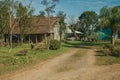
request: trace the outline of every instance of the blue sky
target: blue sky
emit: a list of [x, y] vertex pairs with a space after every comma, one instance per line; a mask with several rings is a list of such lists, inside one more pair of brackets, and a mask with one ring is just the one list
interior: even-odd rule
[[[56, 13], [59, 11], [64, 11], [67, 15], [68, 16], [72, 16], [79, 17], [81, 13], [87, 10], [92, 10], [98, 13], [99, 13], [100, 9], [104, 6], [112, 7], [118, 5], [120, 5], [120, 0], [60, 0], [60, 1], [56, 7], [55, 9]], [[41, 4], [41, 0], [33, 0], [32, 6], [35, 8], [35, 14], [38, 14], [40, 10], [44, 10], [44, 8]]]

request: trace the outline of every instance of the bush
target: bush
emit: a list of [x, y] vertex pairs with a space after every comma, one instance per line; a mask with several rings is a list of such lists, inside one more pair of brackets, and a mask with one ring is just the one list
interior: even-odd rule
[[110, 49], [108, 50], [112, 51], [114, 47], [112, 44], [107, 44], [106, 46], [105, 44], [103, 48], [106, 49]]
[[117, 57], [120, 57], [120, 46], [116, 45], [117, 46], [113, 46], [112, 44], [108, 44], [103, 47], [103, 52], [105, 55], [109, 55]]
[[106, 44], [108, 45], [104, 45], [103, 49], [105, 49], [103, 51], [105, 55], [111, 55], [112, 52], [114, 48], [115, 47], [111, 44]]
[[120, 40], [116, 40], [115, 45], [117, 45], [115, 46], [120, 45]]
[[34, 57], [28, 56], [20, 56], [22, 57], [14, 56], [9, 56], [5, 57], [1, 62], [5, 65], [7, 66], [16, 65], [23, 65], [27, 64], [31, 62], [32, 63]]
[[104, 49], [103, 52], [105, 56], [107, 56], [111, 54], [111, 51], [108, 49]]
[[60, 42], [57, 40], [51, 40], [49, 45], [49, 49], [54, 50], [56, 50], [60, 48]]
[[26, 56], [28, 52], [29, 51], [25, 49], [20, 51], [16, 54], [14, 55], [18, 56]]
[[114, 48], [111, 54], [111, 55], [116, 57], [120, 57], [120, 47], [118, 46], [114, 47]]

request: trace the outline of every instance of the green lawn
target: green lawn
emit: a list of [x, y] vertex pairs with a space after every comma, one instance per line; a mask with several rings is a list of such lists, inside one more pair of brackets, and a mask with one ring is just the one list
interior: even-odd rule
[[[49, 59], [62, 54], [64, 52], [70, 49], [71, 48], [76, 47], [74, 46], [80, 45], [81, 42], [79, 41], [70, 41], [68, 45], [67, 43], [62, 43], [61, 48], [57, 50], [48, 50], [40, 49], [32, 50], [30, 49], [30, 45], [28, 44], [23, 44], [22, 46], [18, 46], [14, 47], [11, 53], [8, 53], [8, 48], [6, 47], [0, 47], [0, 75], [4, 73], [10, 72], [16, 70], [18, 70], [27, 66], [32, 65], [44, 60]], [[20, 56], [16, 55], [16, 54], [20, 53], [18, 52], [22, 50], [27, 50], [27, 55], [25, 56]]]

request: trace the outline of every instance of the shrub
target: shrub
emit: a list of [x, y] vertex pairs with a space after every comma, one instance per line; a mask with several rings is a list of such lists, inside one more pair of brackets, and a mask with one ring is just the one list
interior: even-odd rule
[[31, 58], [29, 58], [29, 56], [16, 57], [14, 56], [9, 56], [9, 57], [4, 59], [2, 62], [3, 64], [8, 66], [13, 65], [23, 65], [29, 63], [29, 62]]
[[19, 63], [18, 58], [19, 57], [10, 56], [9, 57], [5, 59], [1, 62], [4, 62], [2, 63], [9, 66], [10, 65], [15, 65]]
[[26, 56], [26, 55], [28, 52], [29, 51], [25, 49], [20, 51], [15, 55], [18, 56]]
[[54, 50], [56, 50], [60, 48], [60, 42], [57, 40], [51, 40], [49, 45], [49, 49]]
[[103, 52], [105, 56], [107, 56], [111, 54], [111, 51], [108, 49], [104, 49]]
[[112, 52], [114, 48], [115, 47], [111, 44], [107, 44], [106, 46], [105, 44], [103, 48], [105, 49], [108, 49]]
[[111, 44], [106, 44], [108, 45], [104, 45], [103, 49], [105, 49], [103, 51], [105, 55], [110, 55], [112, 52], [114, 48], [115, 47]]
[[120, 46], [116, 45], [117, 46], [113, 46], [112, 44], [108, 44], [103, 47], [103, 52], [105, 55], [109, 55], [117, 57], [120, 57]]
[[117, 45], [115, 46], [120, 45], [120, 40], [116, 40], [115, 45]]
[[111, 55], [116, 57], [120, 57], [120, 47], [118, 46], [114, 47], [114, 48], [111, 54]]

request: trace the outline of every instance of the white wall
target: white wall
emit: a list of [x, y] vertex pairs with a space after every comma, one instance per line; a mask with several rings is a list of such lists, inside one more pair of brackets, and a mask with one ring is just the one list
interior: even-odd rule
[[54, 39], [56, 40], [60, 40], [60, 38], [59, 31], [60, 27], [59, 23], [57, 23], [54, 28]]

